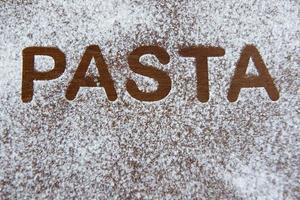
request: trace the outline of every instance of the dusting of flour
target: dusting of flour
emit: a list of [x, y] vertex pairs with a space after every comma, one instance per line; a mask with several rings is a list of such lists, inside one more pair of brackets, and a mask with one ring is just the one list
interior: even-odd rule
[[[68, 199], [78, 197], [85, 199], [95, 198], [100, 199], [300, 199], [300, 193], [300, 141], [300, 67], [300, 35], [299, 0], [274, 0], [258, 1], [254, 0], [200, 1], [194, 0], [166, 1], [114, 0], [109, 1], [65, 0], [29, 0], [25, 1], [0, 1], [0, 199]], [[165, 48], [171, 56], [170, 64], [161, 65], [154, 56], [144, 56], [141, 61], [168, 72], [172, 80], [172, 89], [168, 97], [158, 102], [148, 103], [137, 101], [126, 92], [125, 83], [128, 78], [135, 79], [141, 90], [151, 91], [156, 89], [157, 83], [151, 79], [132, 73], [125, 58], [135, 47], [156, 44]], [[22, 49], [29, 46], [54, 46], [60, 48], [67, 56], [67, 70], [60, 78], [50, 81], [35, 81], [33, 102], [21, 103]], [[257, 46], [280, 93], [280, 100], [272, 102], [263, 88], [253, 89], [242, 89], [237, 102], [230, 104], [226, 98], [229, 85], [240, 53], [245, 44], [253, 44]], [[72, 78], [85, 48], [92, 44], [99, 45], [107, 63], [119, 98], [114, 102], [108, 101], [103, 88], [81, 88], [75, 101], [67, 101], [64, 96], [67, 85]], [[194, 59], [180, 57], [177, 52], [182, 46], [201, 45], [222, 46], [226, 50], [225, 57], [209, 58], [210, 99], [207, 104], [197, 101]], [[35, 67], [41, 71], [50, 70], [53, 60], [39, 57]], [[88, 73], [97, 73], [93, 63]]]

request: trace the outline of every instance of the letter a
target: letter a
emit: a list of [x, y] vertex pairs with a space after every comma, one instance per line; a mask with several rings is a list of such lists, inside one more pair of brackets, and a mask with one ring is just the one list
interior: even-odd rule
[[102, 55], [99, 47], [95, 45], [94, 45], [87, 47], [87, 48], [84, 54], [76, 72], [70, 84], [67, 89], [66, 93], [66, 97], [68, 100], [72, 100], [75, 98], [80, 87], [97, 87], [97, 85], [93, 78], [89, 76], [87, 77], [85, 76], [91, 61], [93, 57], [94, 59], [100, 76], [99, 78], [100, 86], [104, 88], [106, 92], [107, 96], [110, 101], [112, 101], [116, 100], [117, 96], [113, 83], [113, 82], [109, 73], [108, 68]]
[[[252, 45], [247, 45], [242, 51], [240, 58], [237, 64], [235, 73], [231, 82], [231, 85], [229, 89], [228, 95], [228, 99], [231, 103], [237, 100], [241, 88], [264, 87], [268, 94], [271, 100], [276, 101], [279, 97], [279, 93], [274, 83], [272, 78], [269, 73], [263, 60], [256, 47]], [[248, 76], [245, 74], [251, 57], [254, 63], [254, 64], [257, 69], [259, 76]]]

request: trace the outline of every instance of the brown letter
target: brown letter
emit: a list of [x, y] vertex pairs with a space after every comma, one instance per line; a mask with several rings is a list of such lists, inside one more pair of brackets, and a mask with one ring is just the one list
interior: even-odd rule
[[169, 55], [163, 48], [156, 46], [143, 46], [134, 50], [128, 57], [128, 63], [130, 67], [135, 73], [155, 79], [159, 83], [157, 90], [153, 92], [148, 93], [142, 92], [138, 89], [137, 84], [132, 80], [128, 80], [126, 84], [127, 90], [131, 96], [139, 100], [144, 101], [157, 101], [162, 99], [168, 95], [171, 89], [171, 80], [167, 73], [155, 68], [151, 66], [145, 66], [139, 62], [140, 57], [146, 54], [152, 54], [156, 56], [160, 62], [160, 63], [165, 64], [169, 63], [170, 59]]
[[197, 84], [197, 97], [199, 101], [203, 102], [207, 102], [209, 99], [209, 93], [208, 72], [208, 57], [219, 57], [224, 55], [226, 51], [222, 48], [218, 47], [205, 47], [201, 46], [199, 47], [190, 47], [182, 49], [179, 52], [180, 55], [186, 57], [192, 57], [196, 58], [196, 64]]
[[[65, 56], [64, 53], [57, 48], [51, 47], [28, 47], [23, 50], [22, 55], [23, 53], [23, 61], [22, 84], [22, 101], [25, 102], [29, 102], [32, 100], [33, 94], [33, 81], [36, 80], [49, 80], [57, 78], [64, 72], [66, 64]], [[49, 56], [53, 58], [55, 63], [53, 69], [49, 71], [45, 72], [39, 72], [34, 69], [34, 56], [37, 55]]]
[[[230, 88], [228, 94], [228, 99], [231, 103], [237, 100], [241, 88], [258, 87], [264, 87], [266, 90], [271, 100], [276, 101], [279, 97], [279, 93], [264, 63], [261, 56], [258, 51], [256, 47], [252, 45], [247, 45], [242, 51], [240, 58], [237, 64], [235, 73], [232, 80]], [[246, 76], [246, 72], [250, 57], [251, 57], [257, 70], [258, 70], [259, 76]]]
[[94, 58], [98, 70], [99, 76], [100, 74], [99, 80], [100, 86], [104, 88], [106, 92], [107, 96], [110, 101], [112, 101], [116, 100], [117, 96], [112, 79], [108, 70], [108, 68], [102, 55], [101, 52], [100, 48], [96, 45], [92, 45], [88, 47], [87, 48], [84, 54], [76, 72], [66, 91], [66, 97], [68, 100], [72, 100], [75, 98], [80, 87], [97, 87], [97, 83], [93, 80], [93, 77], [89, 76], [85, 76], [91, 61], [93, 57]]

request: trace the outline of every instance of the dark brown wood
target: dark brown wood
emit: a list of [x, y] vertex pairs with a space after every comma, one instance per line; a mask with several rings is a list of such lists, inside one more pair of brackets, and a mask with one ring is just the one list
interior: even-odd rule
[[225, 50], [223, 48], [217, 47], [209, 47], [200, 46], [196, 47], [190, 47], [181, 49], [179, 52], [180, 55], [186, 57], [194, 57], [196, 60], [196, 64], [197, 84], [197, 97], [200, 102], [207, 102], [209, 99], [209, 89], [208, 68], [208, 57], [217, 57], [222, 56], [225, 54]]
[[166, 50], [161, 47], [157, 46], [141, 46], [134, 50], [128, 57], [128, 63], [131, 70], [141, 75], [154, 79], [158, 82], [158, 87], [156, 91], [152, 92], [143, 92], [138, 89], [138, 87], [134, 81], [130, 79], [127, 81], [126, 86], [128, 93], [133, 97], [141, 101], [157, 101], [162, 99], [166, 97], [169, 93], [171, 89], [171, 80], [167, 73], [152, 66], [146, 66], [141, 64], [139, 60], [141, 56], [148, 54], [155, 55], [162, 64], [168, 64], [170, 60], [170, 57]]
[[[242, 51], [240, 58], [237, 64], [235, 73], [231, 82], [231, 85], [228, 94], [228, 100], [231, 102], [237, 101], [241, 88], [260, 87], [264, 87], [268, 94], [271, 100], [275, 101], [279, 99], [279, 92], [274, 83], [259, 52], [255, 46], [251, 45], [247, 45]], [[258, 71], [259, 76], [248, 76], [245, 74], [251, 57], [254, 63], [254, 64]]]
[[[64, 73], [66, 66], [66, 62], [65, 55], [60, 49], [53, 47], [28, 47], [23, 50], [22, 55], [23, 53], [23, 60], [22, 83], [22, 101], [25, 102], [29, 102], [32, 100], [33, 94], [33, 81], [36, 80], [50, 80], [58, 78], [58, 77]], [[34, 69], [34, 58], [36, 55], [49, 56], [53, 58], [55, 63], [53, 69], [49, 71], [44, 72], [40, 72]]]

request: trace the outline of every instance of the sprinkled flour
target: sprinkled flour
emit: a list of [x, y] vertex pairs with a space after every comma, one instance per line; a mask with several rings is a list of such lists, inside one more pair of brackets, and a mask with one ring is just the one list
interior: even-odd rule
[[[300, 5], [298, 0], [274, 0], [258, 1], [254, 0], [200, 1], [194, 0], [166, 1], [114, 0], [109, 1], [65, 0], [38, 0], [18, 1], [0, 1], [0, 4], [0, 176], [0, 199], [68, 199], [73, 198], [94, 199], [300, 199], [300, 193], [300, 114], [300, 16]], [[151, 79], [134, 73], [128, 68], [127, 55], [138, 46], [156, 44], [167, 50], [171, 58], [169, 65], [161, 65], [154, 56], [144, 56], [141, 61], [167, 71], [172, 80], [172, 91], [163, 100], [152, 103], [141, 102], [134, 99], [126, 92], [125, 83], [128, 78], [133, 78], [141, 89], [147, 91], [155, 90], [158, 84]], [[60, 78], [50, 81], [36, 81], [34, 85], [34, 95], [31, 103], [21, 103], [22, 50], [30, 46], [54, 46], [60, 48], [67, 56], [67, 70]], [[237, 102], [231, 103], [226, 99], [229, 85], [242, 49], [247, 44], [254, 44], [259, 50], [280, 93], [280, 100], [272, 102], [263, 88], [251, 89], [242, 89]], [[69, 82], [72, 78], [86, 47], [92, 44], [99, 45], [107, 63], [119, 98], [111, 103], [102, 88], [81, 88], [75, 101], [66, 101], [64, 94]], [[209, 45], [222, 47], [226, 50], [225, 57], [209, 58], [210, 101], [206, 103], [199, 102], [196, 97], [196, 83], [195, 64], [193, 59], [178, 56], [180, 46]], [[53, 60], [39, 57], [35, 69], [47, 71], [53, 65]], [[96, 73], [95, 66], [91, 65], [89, 73]]]

